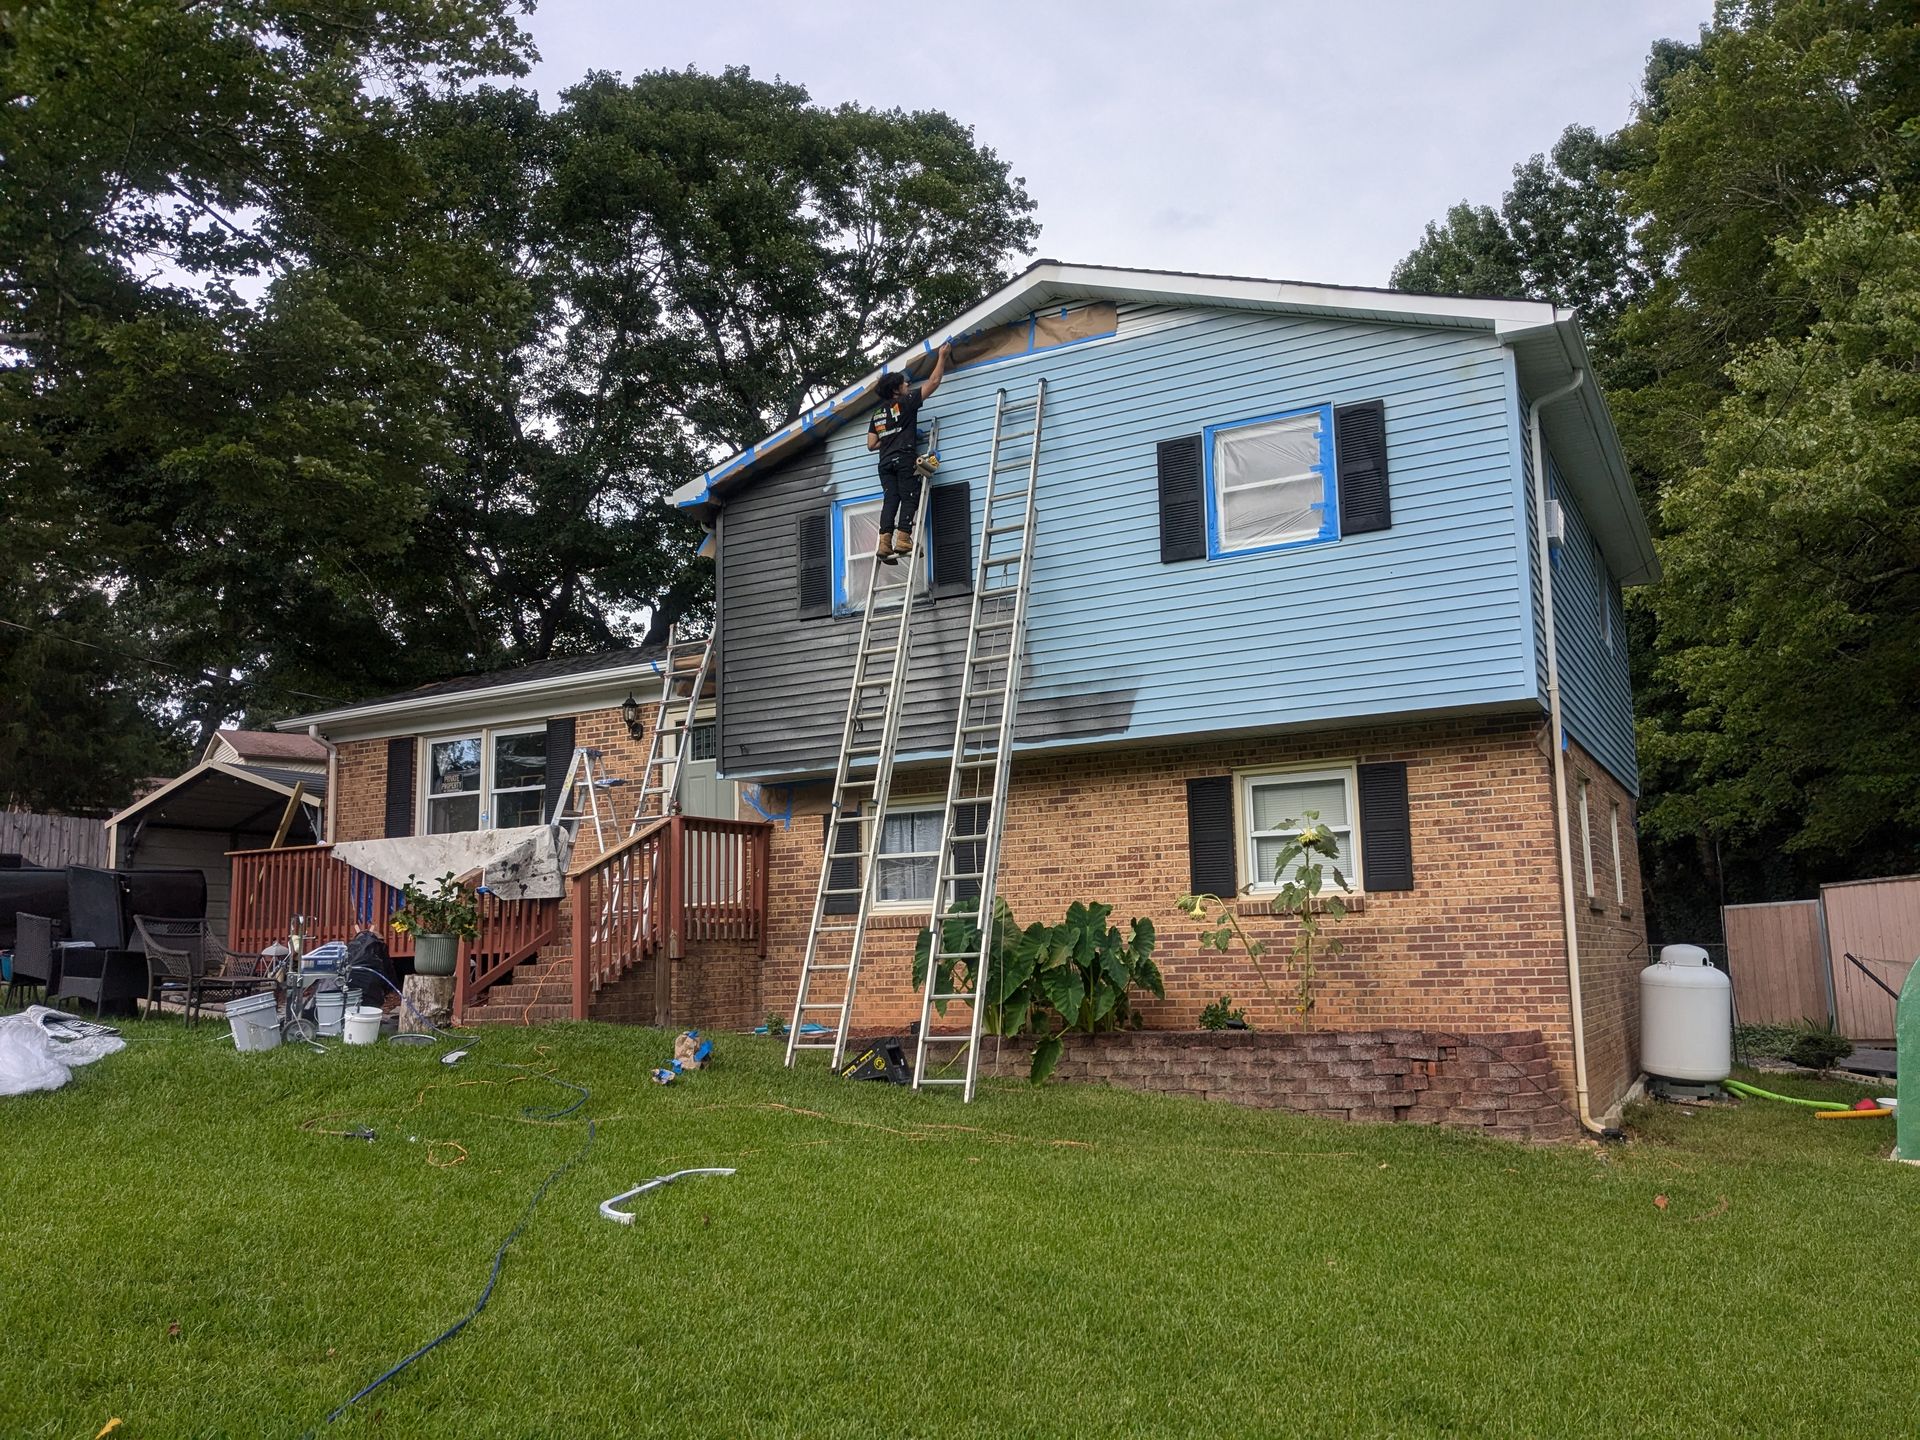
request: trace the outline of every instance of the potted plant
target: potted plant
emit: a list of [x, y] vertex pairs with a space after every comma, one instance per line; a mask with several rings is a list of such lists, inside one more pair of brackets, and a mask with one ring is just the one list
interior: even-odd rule
[[430, 892], [411, 875], [402, 890], [403, 905], [391, 917], [392, 930], [415, 938], [414, 972], [420, 975], [449, 976], [455, 973], [459, 942], [478, 937], [479, 908], [475, 889], [456, 880], [452, 872], [445, 873]]

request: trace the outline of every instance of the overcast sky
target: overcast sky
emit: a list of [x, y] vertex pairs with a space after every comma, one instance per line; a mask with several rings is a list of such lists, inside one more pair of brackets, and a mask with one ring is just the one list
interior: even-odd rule
[[531, 80], [548, 103], [592, 67], [630, 75], [654, 68], [749, 66], [756, 75], [801, 83], [821, 103], [947, 110], [1010, 163], [1038, 203], [1039, 254], [1066, 260], [1380, 286], [1429, 221], [1461, 198], [1497, 204], [1515, 163], [1548, 147], [1568, 123], [1610, 130], [1626, 120], [1649, 44], [1659, 36], [1694, 38], [1712, 0], [1191, 0], [1177, 4], [1048, 0], [868, 4], [723, 0], [669, 6], [617, 0], [543, 0], [527, 23], [543, 57]]

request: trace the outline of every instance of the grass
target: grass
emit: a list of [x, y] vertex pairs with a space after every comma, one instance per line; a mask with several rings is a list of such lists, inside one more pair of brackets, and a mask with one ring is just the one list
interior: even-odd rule
[[[117, 1416], [116, 1438], [283, 1435], [399, 1436], [1700, 1435], [1880, 1436], [1906, 1433], [1920, 1373], [1920, 1310], [1907, 1286], [1920, 1269], [1920, 1172], [1884, 1162], [1891, 1121], [1817, 1121], [1802, 1109], [1753, 1101], [1734, 1110], [1646, 1110], [1628, 1147], [1529, 1149], [1417, 1127], [1362, 1127], [1098, 1089], [995, 1085], [975, 1103], [781, 1070], [775, 1042], [724, 1036], [715, 1069], [660, 1088], [644, 1078], [668, 1048], [661, 1034], [590, 1025], [486, 1033], [456, 1069], [402, 1048], [236, 1055], [215, 1026], [130, 1024], [130, 1044], [56, 1093], [0, 1101], [8, 1280], [0, 1292], [8, 1381], [0, 1390], [0, 1435], [90, 1438]], [[534, 1212], [482, 1317], [331, 1427], [329, 1409], [469, 1309], [496, 1248], [543, 1177], [579, 1151], [591, 1115], [598, 1140]], [[598, 1201], [658, 1172], [695, 1165], [737, 1165], [732, 1179], [693, 1180], [640, 1200], [631, 1228], [598, 1219]], [[559, 1123], [520, 1114], [569, 1102], [570, 1093], [503, 1061], [589, 1086], [591, 1101]], [[1770, 1076], [1767, 1088], [1852, 1099], [1860, 1090]], [[378, 1132], [372, 1144], [322, 1133], [360, 1125]]]

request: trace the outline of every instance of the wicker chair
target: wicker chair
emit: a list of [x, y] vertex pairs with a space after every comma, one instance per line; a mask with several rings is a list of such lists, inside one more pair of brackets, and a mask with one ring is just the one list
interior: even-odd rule
[[133, 921], [147, 959], [149, 979], [147, 998], [150, 1010], [158, 1000], [169, 997], [184, 1000], [187, 1023], [195, 1024], [203, 1001], [209, 997], [223, 999], [271, 988], [272, 980], [257, 973], [257, 958], [230, 951], [210, 934], [206, 920], [135, 916]]
[[53, 918], [25, 912], [16, 912], [16, 934], [11, 970], [11, 980], [6, 991], [6, 1005], [11, 1006], [33, 989], [49, 990], [53, 971], [53, 944], [57, 923]]

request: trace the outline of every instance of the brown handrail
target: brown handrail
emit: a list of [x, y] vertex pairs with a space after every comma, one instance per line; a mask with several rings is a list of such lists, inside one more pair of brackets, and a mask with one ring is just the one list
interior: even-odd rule
[[689, 941], [750, 940], [764, 956], [771, 824], [678, 815], [660, 819], [585, 867], [573, 880], [574, 1015], [586, 1019], [594, 992], [650, 959], [659, 959], [654, 976], [655, 1023], [667, 1023], [671, 1006], [669, 960], [684, 958]]

